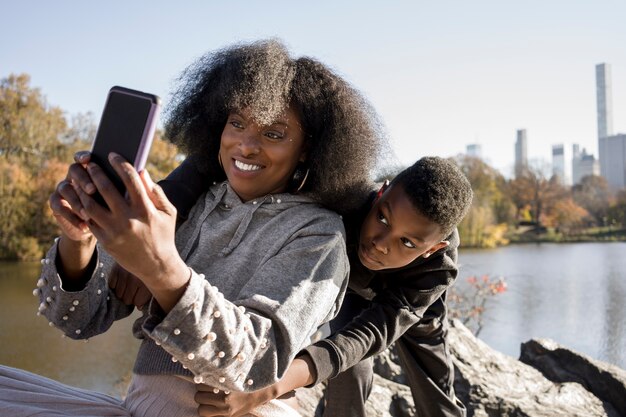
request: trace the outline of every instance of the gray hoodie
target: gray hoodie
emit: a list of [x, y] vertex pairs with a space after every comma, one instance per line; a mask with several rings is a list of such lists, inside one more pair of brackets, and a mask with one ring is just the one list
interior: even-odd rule
[[[349, 266], [346, 254], [343, 225], [338, 215], [323, 208], [307, 197], [289, 194], [270, 195], [243, 203], [226, 182], [212, 187], [191, 211], [189, 218], [177, 231], [176, 242], [179, 253], [193, 272], [187, 289], [175, 307], [166, 315], [154, 301], [135, 324], [135, 336], [143, 339], [133, 371], [139, 374], [165, 374], [193, 376], [195, 380], [226, 390], [250, 391], [259, 389], [280, 379], [299, 350], [306, 346], [319, 326], [332, 318], [338, 310], [347, 284]], [[78, 339], [90, 337], [106, 331], [114, 321], [130, 314], [133, 308], [123, 304], [108, 287], [107, 278], [114, 260], [102, 250], [98, 250], [98, 264], [84, 290], [73, 292], [65, 292], [55, 266], [56, 245], [52, 246], [43, 263], [40, 285], [41, 308], [49, 320], [70, 337]]]

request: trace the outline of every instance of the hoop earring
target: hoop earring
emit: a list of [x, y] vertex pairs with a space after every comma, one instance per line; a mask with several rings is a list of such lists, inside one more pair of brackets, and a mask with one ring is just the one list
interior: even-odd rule
[[307, 168], [306, 172], [302, 181], [296, 190], [296, 193], [300, 191], [303, 187], [308, 177], [310, 170], [311, 169]]
[[291, 190], [292, 188], [294, 194], [299, 192], [304, 186], [309, 174], [310, 170], [308, 167], [302, 176], [303, 170], [300, 166], [300, 168], [296, 169], [291, 180]]

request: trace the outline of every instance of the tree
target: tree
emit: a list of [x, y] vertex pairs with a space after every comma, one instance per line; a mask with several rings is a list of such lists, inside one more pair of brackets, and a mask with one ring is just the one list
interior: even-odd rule
[[20, 241], [24, 234], [23, 228], [31, 219], [32, 212], [34, 205], [30, 197], [34, 184], [32, 183], [30, 174], [17, 164], [12, 164], [4, 158], [0, 158], [0, 259], [13, 258], [17, 258]]
[[58, 149], [59, 139], [67, 126], [61, 108], [49, 106], [38, 89], [29, 87], [30, 77], [24, 73], [20, 75], [12, 75], [0, 80], [0, 155], [9, 160], [21, 163], [32, 169], [38, 167], [47, 158], [54, 155], [54, 151]]
[[557, 201], [563, 198], [567, 195], [567, 190], [560, 182], [556, 176], [548, 178], [545, 174], [545, 169], [539, 166], [531, 166], [524, 169], [519, 176], [509, 182], [509, 191], [511, 198], [515, 205], [519, 216], [521, 212], [526, 206], [530, 207], [531, 220], [538, 225], [542, 224], [544, 213], [550, 213]]
[[614, 225], [616, 224], [621, 225], [623, 229], [626, 225], [626, 189], [624, 189], [617, 191], [613, 203], [610, 207], [608, 213], [608, 220], [610, 225]]
[[448, 298], [448, 305], [450, 313], [450, 319], [458, 319], [472, 331], [477, 337], [480, 333], [484, 324], [484, 314], [486, 310], [487, 302], [495, 296], [507, 291], [507, 284], [503, 277], [497, 278], [493, 278], [487, 275], [481, 277], [471, 276], [465, 279], [469, 287], [464, 287], [463, 291], [457, 286], [452, 287], [449, 291]]
[[164, 178], [179, 165], [182, 159], [182, 155], [180, 155], [175, 145], [170, 142], [163, 139], [162, 131], [156, 131], [155, 136], [149, 156], [147, 160], [147, 164], [146, 168], [155, 182]]
[[609, 210], [612, 200], [612, 195], [607, 182], [605, 178], [600, 176], [590, 175], [582, 178], [579, 184], [575, 185], [572, 189], [574, 201], [589, 212], [593, 217], [597, 225], [603, 225], [607, 220]]
[[508, 243], [504, 236], [508, 228], [508, 224], [512, 222], [514, 207], [505, 190], [506, 181], [501, 174], [478, 158], [467, 156], [459, 156], [456, 161], [462, 171], [466, 176], [471, 184], [474, 196], [470, 210], [459, 226], [461, 237], [465, 245], [481, 247], [492, 247]]
[[566, 235], [578, 232], [585, 224], [589, 214], [586, 210], [574, 202], [572, 198], [568, 198], [566, 199], [560, 200], [555, 203], [551, 217], [552, 221], [551, 225], [558, 228], [560, 232]]

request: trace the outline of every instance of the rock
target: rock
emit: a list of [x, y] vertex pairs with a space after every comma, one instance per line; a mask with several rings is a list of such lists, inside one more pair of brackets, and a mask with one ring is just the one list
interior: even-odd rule
[[372, 392], [366, 404], [366, 411], [367, 416], [378, 417], [411, 417], [415, 416], [415, 410], [412, 395], [408, 386], [383, 378], [375, 374]]
[[380, 354], [374, 357], [374, 372], [384, 378], [400, 384], [406, 384], [406, 378], [399, 364], [399, 359], [394, 347], [394, 345]]
[[[626, 373], [617, 367], [593, 360], [547, 341], [529, 341], [522, 346], [522, 362], [494, 350], [478, 339], [459, 320], [453, 320], [448, 335], [455, 368], [455, 389], [457, 397], [466, 405], [469, 417], [576, 417], [613, 417], [626, 416], [622, 408], [626, 398]], [[394, 381], [402, 381], [404, 377], [398, 364], [394, 350], [390, 349], [375, 359], [375, 373], [372, 393], [366, 405], [367, 416], [384, 417], [407, 417], [416, 415], [409, 387]], [[324, 385], [320, 384], [312, 389], [301, 389], [296, 393], [300, 406], [302, 417], [322, 417]]]
[[563, 347], [548, 339], [534, 339], [522, 344], [520, 357], [521, 361], [532, 366], [537, 369], [548, 379], [555, 382], [575, 382], [579, 383], [598, 398], [605, 402], [605, 409], [612, 412], [617, 416], [626, 416], [626, 371], [604, 362], [598, 361]]
[[[381, 377], [375, 374], [372, 392], [366, 404], [366, 413], [368, 417], [411, 417], [415, 416], [415, 410], [411, 393], [409, 388], [405, 385], [399, 384]], [[301, 410], [299, 410], [303, 417], [321, 417], [323, 410], [322, 399], [324, 386], [319, 384], [311, 389], [303, 389], [297, 390], [296, 395]]]
[[577, 382], [555, 383], [544, 377], [538, 370], [515, 359], [494, 350], [478, 339], [456, 319], [451, 324], [449, 332], [449, 345], [454, 356], [453, 360], [456, 368], [455, 390], [458, 397], [468, 407], [468, 416], [513, 416], [534, 417], [579, 416], [584, 417], [607, 416], [601, 401]]
[[303, 417], [321, 417], [322, 415], [323, 406], [321, 400], [323, 396], [324, 384], [319, 384], [311, 388], [303, 388], [296, 390], [296, 396], [299, 406], [299, 410], [302, 416]]

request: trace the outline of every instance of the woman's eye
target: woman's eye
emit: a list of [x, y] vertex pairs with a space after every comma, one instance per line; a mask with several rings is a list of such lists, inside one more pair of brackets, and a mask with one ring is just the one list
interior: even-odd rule
[[228, 122], [234, 127], [238, 129], [242, 129], [243, 128], [243, 124], [236, 120], [232, 120]]
[[386, 225], [388, 225], [388, 221], [387, 220], [383, 214], [379, 212], [378, 215], [378, 220], [382, 223]]
[[411, 240], [405, 238], [401, 238], [402, 243], [405, 247], [413, 249], [417, 247], [410, 241]]
[[269, 131], [265, 133], [266, 137], [267, 137], [274, 140], [279, 140], [283, 139], [284, 135], [278, 132], [273, 131]]

